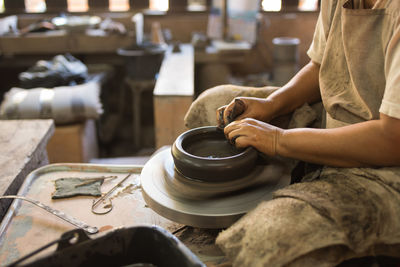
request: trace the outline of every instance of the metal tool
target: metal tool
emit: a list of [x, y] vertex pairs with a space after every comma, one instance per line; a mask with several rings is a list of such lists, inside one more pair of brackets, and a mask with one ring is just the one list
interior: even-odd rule
[[106, 193], [101, 197], [98, 199], [93, 201], [92, 207], [91, 209], [94, 214], [102, 215], [105, 214], [109, 213], [113, 208], [113, 203], [112, 205], [111, 199], [108, 199], [109, 203], [104, 206], [103, 209], [105, 210], [101, 211], [96, 211], [95, 209], [98, 204], [106, 200], [107, 197], [124, 182], [130, 177], [132, 173], [130, 173]]
[[99, 231], [97, 227], [90, 226], [83, 222], [78, 220], [67, 214], [61, 211], [55, 209], [40, 202], [39, 201], [28, 198], [21, 196], [13, 195], [10, 195], [6, 196], [0, 196], [0, 199], [18, 199], [22, 200], [27, 201], [43, 209], [52, 214], [73, 225], [84, 230], [86, 232], [90, 234], [95, 234]]
[[75, 185], [75, 188], [90, 184], [94, 183], [94, 182], [103, 180], [108, 179], [114, 179], [118, 177], [119, 176], [102, 176], [100, 177], [88, 178], [88, 180], [79, 184]]

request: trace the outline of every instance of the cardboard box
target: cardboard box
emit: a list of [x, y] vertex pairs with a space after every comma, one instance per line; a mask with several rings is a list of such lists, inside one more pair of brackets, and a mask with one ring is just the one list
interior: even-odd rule
[[98, 149], [96, 127], [94, 120], [87, 120], [81, 123], [63, 126], [56, 126], [54, 135], [53, 136], [48, 143], [47, 148], [49, 163], [86, 163], [90, 161], [90, 159], [98, 157]]

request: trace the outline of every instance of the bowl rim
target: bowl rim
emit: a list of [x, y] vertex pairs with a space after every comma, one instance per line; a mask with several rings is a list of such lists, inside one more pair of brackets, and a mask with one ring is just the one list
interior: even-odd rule
[[250, 147], [248, 147], [244, 149], [237, 154], [231, 156], [225, 157], [213, 158], [197, 156], [189, 153], [184, 149], [182, 145], [183, 143], [183, 139], [187, 136], [192, 134], [196, 134], [196, 135], [204, 133], [210, 133], [220, 131], [224, 132], [222, 131], [224, 130], [216, 126], [204, 126], [202, 127], [194, 128], [187, 131], [178, 136], [178, 137], [174, 143], [178, 150], [186, 156], [197, 160], [208, 162], [218, 161], [219, 162], [226, 160], [226, 161], [242, 157], [247, 154], [251, 152], [254, 148]]

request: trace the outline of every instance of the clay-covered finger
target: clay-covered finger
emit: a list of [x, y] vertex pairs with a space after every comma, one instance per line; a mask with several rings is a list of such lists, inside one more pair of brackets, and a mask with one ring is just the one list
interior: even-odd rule
[[235, 98], [234, 100], [234, 104], [231, 112], [229, 113], [228, 118], [229, 123], [233, 121], [240, 115], [245, 111], [245, 103], [239, 98]]
[[217, 115], [216, 113], [217, 121], [217, 125], [219, 128], [223, 128], [227, 125], [224, 122], [224, 112], [227, 106], [225, 106], [227, 105], [223, 106], [217, 109]]
[[238, 121], [235, 121], [225, 126], [224, 131], [224, 132], [226, 139], [230, 140], [229, 134], [230, 136], [231, 132], [237, 129], [238, 129], [239, 125], [238, 127]]
[[236, 143], [236, 139], [240, 137], [242, 135], [234, 135], [236, 136], [232, 136], [234, 137], [230, 139], [231, 144], [235, 145]]
[[243, 102], [238, 98], [236, 98], [226, 106], [223, 117], [225, 126], [234, 121], [236, 117], [244, 111], [243, 106], [244, 108]]

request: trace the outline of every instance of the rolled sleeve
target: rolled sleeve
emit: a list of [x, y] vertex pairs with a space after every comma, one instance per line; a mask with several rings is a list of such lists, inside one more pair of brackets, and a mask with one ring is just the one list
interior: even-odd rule
[[398, 26], [396, 30], [389, 43], [386, 55], [385, 65], [385, 69], [386, 81], [385, 90], [382, 102], [380, 107], [379, 112], [383, 113], [388, 116], [400, 119], [400, 27]]
[[326, 43], [326, 39], [324, 30], [323, 26], [322, 17], [320, 13], [318, 20], [317, 21], [316, 28], [314, 34], [313, 40], [307, 52], [307, 54], [313, 62], [315, 62], [321, 64], [325, 49]]

